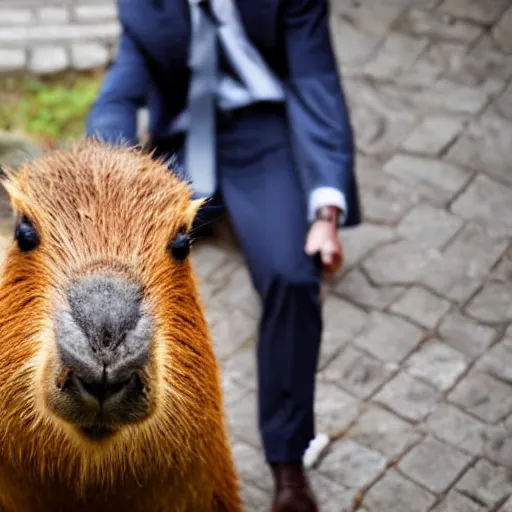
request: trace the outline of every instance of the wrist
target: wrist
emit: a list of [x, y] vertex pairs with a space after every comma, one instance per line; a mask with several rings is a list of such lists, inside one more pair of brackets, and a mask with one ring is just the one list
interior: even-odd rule
[[338, 207], [334, 206], [322, 206], [316, 210], [314, 218], [314, 222], [326, 222], [335, 226], [337, 226], [339, 221], [340, 216], [342, 212]]

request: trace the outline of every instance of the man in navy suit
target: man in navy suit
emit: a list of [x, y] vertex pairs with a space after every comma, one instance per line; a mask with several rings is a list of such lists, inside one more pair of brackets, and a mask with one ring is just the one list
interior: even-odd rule
[[144, 105], [149, 111], [150, 142], [159, 155], [174, 154], [183, 162], [196, 196], [212, 198], [198, 219], [198, 225], [211, 221], [226, 209], [239, 238], [263, 306], [258, 345], [259, 423], [266, 459], [272, 469], [275, 481], [274, 512], [318, 510], [302, 466], [302, 457], [314, 433], [314, 386], [322, 329], [320, 297], [321, 271], [337, 271], [342, 263], [342, 251], [336, 228], [357, 225], [360, 221], [351, 126], [329, 38], [327, 0], [119, 0], [119, 12], [123, 29], [118, 56], [109, 72], [88, 120], [88, 135], [98, 134], [105, 141], [137, 144], [136, 110]]

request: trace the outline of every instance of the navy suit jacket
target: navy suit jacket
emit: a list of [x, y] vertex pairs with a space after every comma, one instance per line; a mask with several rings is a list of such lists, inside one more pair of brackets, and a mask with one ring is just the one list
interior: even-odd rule
[[[348, 210], [345, 225], [350, 226], [360, 223], [359, 203], [354, 168], [354, 142], [349, 117], [329, 37], [327, 0], [235, 0], [248, 37], [283, 83], [286, 91], [287, 114], [295, 157], [304, 189], [308, 192], [318, 187], [327, 186], [337, 188], [345, 194]], [[119, 0], [119, 14], [123, 30], [117, 59], [109, 71], [88, 119], [87, 134], [99, 136], [108, 142], [118, 142], [121, 138], [131, 144], [136, 144], [136, 112], [139, 107], [146, 106], [150, 115], [149, 136], [155, 141], [168, 132], [171, 121], [186, 105], [190, 73], [187, 65], [191, 32], [191, 25], [188, 0]]]

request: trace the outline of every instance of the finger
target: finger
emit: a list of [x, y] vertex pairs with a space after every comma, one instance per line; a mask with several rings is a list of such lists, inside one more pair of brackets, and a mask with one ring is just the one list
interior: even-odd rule
[[308, 240], [306, 243], [305, 250], [305, 251], [308, 256], [312, 256], [319, 252], [318, 248], [318, 244], [316, 244], [313, 242]]
[[328, 244], [328, 248], [324, 248], [322, 262], [323, 262], [324, 270], [329, 273], [335, 273], [342, 267], [343, 259], [341, 251], [341, 247], [335, 244]]
[[326, 264], [323, 265], [323, 269], [327, 274], [332, 275], [338, 272], [341, 267], [339, 258], [333, 257], [330, 263]]
[[322, 262], [324, 266], [328, 266], [332, 264], [333, 260], [333, 252], [328, 247], [327, 249], [323, 248], [321, 252]]
[[310, 257], [320, 251], [320, 240], [318, 236], [315, 235], [317, 234], [313, 232], [308, 235], [306, 242], [305, 251]]

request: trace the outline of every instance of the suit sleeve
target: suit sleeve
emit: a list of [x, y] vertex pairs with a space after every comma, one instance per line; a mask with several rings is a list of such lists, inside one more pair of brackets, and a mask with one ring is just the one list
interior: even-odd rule
[[99, 95], [90, 112], [87, 123], [87, 136], [97, 136], [106, 142], [117, 143], [123, 142], [133, 145], [137, 145], [137, 110], [146, 103], [150, 76], [146, 61], [139, 48], [126, 31], [121, 36], [118, 54], [116, 60], [104, 79]]
[[315, 191], [329, 189], [334, 198], [334, 190], [339, 191], [350, 207], [350, 196], [354, 189], [354, 152], [353, 135], [343, 91], [338, 74], [329, 33], [327, 0], [284, 0], [283, 25], [288, 64], [287, 97], [287, 105], [292, 137], [305, 189], [309, 196], [310, 204], [310, 217], [312, 212], [313, 197], [318, 197]]

